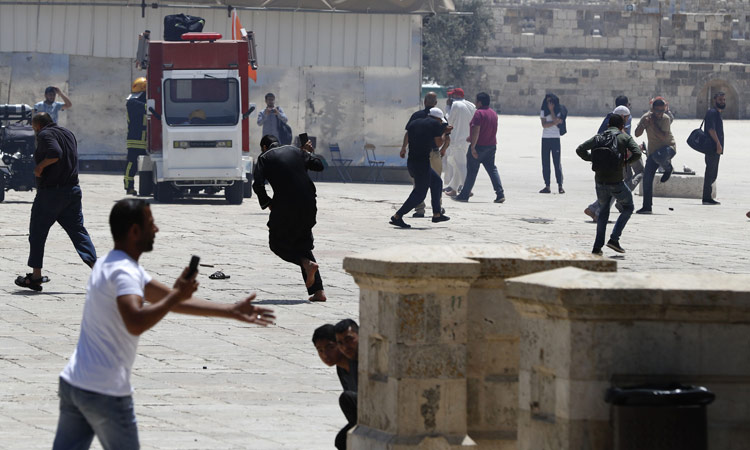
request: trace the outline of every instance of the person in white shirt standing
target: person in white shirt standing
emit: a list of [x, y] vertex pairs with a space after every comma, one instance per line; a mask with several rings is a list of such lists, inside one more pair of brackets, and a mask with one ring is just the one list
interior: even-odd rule
[[111, 212], [109, 220], [115, 246], [105, 258], [100, 258], [94, 266], [88, 282], [78, 345], [61, 375], [59, 383], [60, 413], [53, 450], [88, 449], [96, 435], [104, 449], [139, 449], [139, 444], [130, 377], [140, 334], [154, 326], [170, 311], [188, 314], [229, 318], [265, 326], [274, 322], [273, 310], [253, 306], [254, 293], [242, 301], [233, 304], [215, 303], [192, 297], [199, 286], [195, 279], [197, 272], [189, 276], [187, 267], [171, 288], [153, 279], [137, 262], [141, 254], [152, 250], [155, 235], [158, 231], [148, 204], [142, 199], [124, 199], [116, 203]]
[[452, 135], [456, 145], [448, 148], [445, 158], [446, 163], [450, 170], [446, 170], [446, 195], [451, 196], [456, 196], [460, 191], [467, 174], [467, 153], [462, 149], [469, 147], [468, 138], [470, 134], [470, 122], [473, 117], [477, 107], [472, 103], [464, 98], [464, 92], [462, 88], [455, 88], [447, 93], [453, 100], [448, 121], [449, 125], [453, 127]]

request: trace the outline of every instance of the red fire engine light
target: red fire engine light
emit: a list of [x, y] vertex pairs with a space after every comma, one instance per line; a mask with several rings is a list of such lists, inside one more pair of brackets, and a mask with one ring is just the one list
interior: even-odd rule
[[213, 41], [221, 39], [222, 37], [221, 33], [209, 32], [191, 32], [182, 34], [181, 39], [185, 41]]

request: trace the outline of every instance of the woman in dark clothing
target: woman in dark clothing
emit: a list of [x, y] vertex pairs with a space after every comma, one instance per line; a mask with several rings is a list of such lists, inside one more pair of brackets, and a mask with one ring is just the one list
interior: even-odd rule
[[564, 124], [563, 110], [560, 104], [559, 99], [556, 95], [549, 93], [545, 97], [541, 106], [540, 118], [543, 129], [541, 150], [542, 162], [542, 169], [545, 186], [539, 193], [550, 193], [550, 155], [551, 153], [554, 166], [556, 179], [558, 186], [558, 192], [561, 194], [565, 193], [563, 186], [563, 177], [561, 163], [561, 147], [560, 140], [561, 134], [559, 125]]

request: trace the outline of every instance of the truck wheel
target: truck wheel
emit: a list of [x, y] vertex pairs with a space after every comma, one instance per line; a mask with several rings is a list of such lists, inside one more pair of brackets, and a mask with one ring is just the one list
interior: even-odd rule
[[1, 172], [0, 174], [0, 202], [3, 202], [5, 197], [5, 186], [6, 182], [5, 177]]
[[246, 176], [247, 180], [243, 185], [243, 197], [246, 198], [251, 198], [253, 193], [252, 186], [252, 175], [248, 173]]
[[151, 196], [154, 190], [153, 173], [152, 171], [143, 171], [138, 173], [139, 179], [139, 192], [140, 196]]
[[173, 201], [175, 196], [173, 188], [169, 182], [158, 182], [156, 188], [155, 195], [155, 199], [161, 203], [169, 203]]
[[232, 185], [225, 187], [225, 197], [229, 204], [237, 205], [242, 204], [243, 200], [244, 186], [245, 182], [237, 179]]

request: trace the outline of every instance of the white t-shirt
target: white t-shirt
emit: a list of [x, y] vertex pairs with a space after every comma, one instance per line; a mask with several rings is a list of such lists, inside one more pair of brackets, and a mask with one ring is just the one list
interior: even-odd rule
[[[542, 138], [559, 138], [561, 137], [559, 128], [556, 126], [551, 126], [553, 127], [543, 128]], [[547, 122], [552, 122], [555, 120], [551, 114], [545, 115], [542, 109], [539, 116]], [[557, 117], [560, 117], [560, 114], [557, 114]]]
[[60, 375], [68, 383], [78, 388], [106, 395], [122, 397], [131, 395], [133, 390], [130, 384], [130, 376], [136, 353], [139, 338], [127, 331], [117, 305], [117, 296], [133, 294], [144, 297], [144, 287], [152, 279], [139, 264], [124, 252], [119, 250], [113, 250], [96, 262], [89, 279], [78, 344], [67, 365]]
[[474, 115], [476, 108], [474, 104], [464, 99], [465, 100], [454, 100], [448, 120], [449, 125], [454, 126], [451, 135], [451, 147], [455, 147], [466, 151], [468, 144], [466, 141], [470, 134], [470, 122]]

